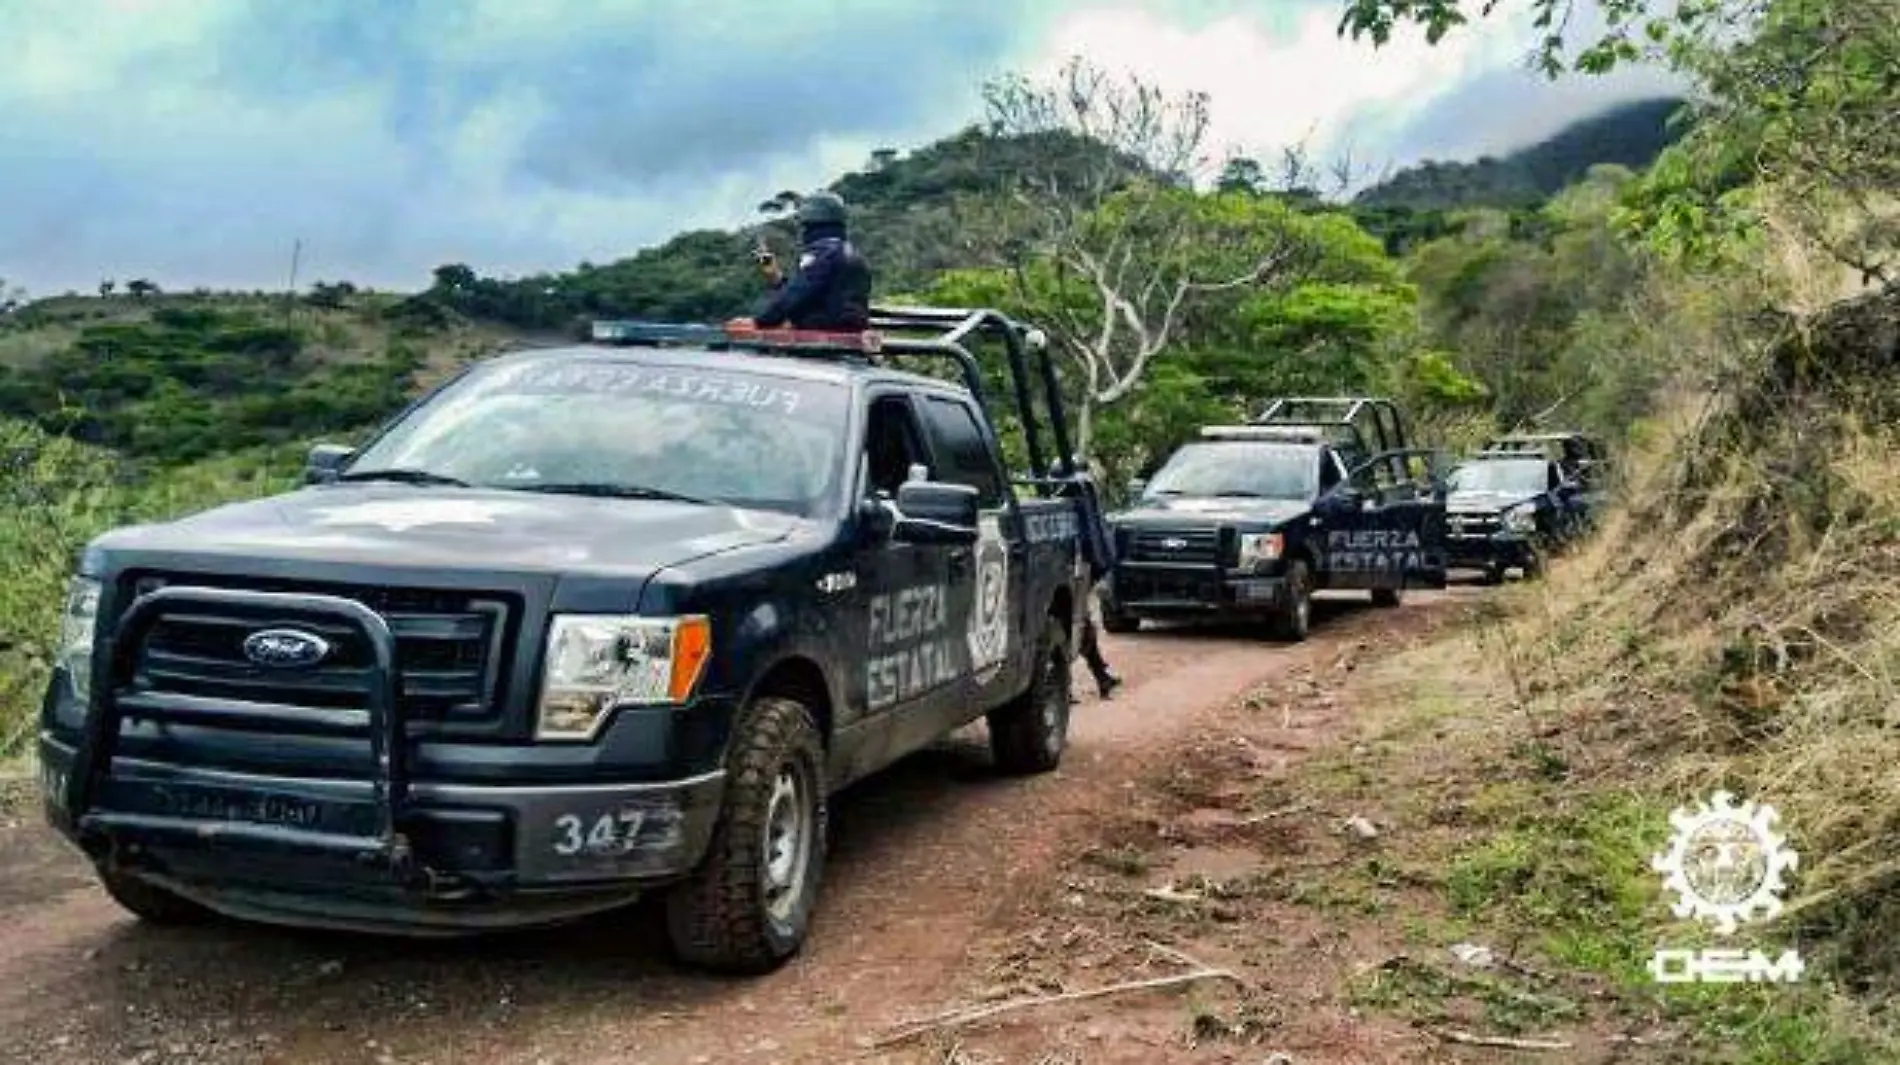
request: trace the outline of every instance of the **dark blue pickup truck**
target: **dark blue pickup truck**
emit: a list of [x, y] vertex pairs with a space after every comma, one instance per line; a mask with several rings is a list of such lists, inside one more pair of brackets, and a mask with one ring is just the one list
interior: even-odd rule
[[1396, 406], [1379, 397], [1284, 397], [1247, 426], [1205, 426], [1198, 439], [1175, 450], [1153, 477], [1135, 486], [1135, 504], [1111, 517], [1118, 560], [1102, 591], [1104, 627], [1113, 632], [1134, 632], [1144, 621], [1265, 620], [1288, 641], [1307, 637], [1314, 592], [1364, 590], [1380, 607], [1398, 606], [1407, 588], [1445, 587], [1445, 496], [1435, 476], [1436, 452], [1409, 446]]
[[[87, 546], [72, 584], [57, 671], [44, 698], [39, 746], [49, 819], [92, 859], [107, 890], [131, 912], [159, 922], [215, 913], [273, 923], [417, 934], [455, 934], [568, 920], [663, 891], [673, 947], [687, 963], [753, 973], [781, 964], [805, 940], [820, 881], [830, 793], [983, 716], [996, 763], [1010, 773], [1050, 771], [1064, 753], [1081, 576], [1073, 469], [1046, 462], [1031, 397], [1039, 380], [1058, 456], [1070, 454], [1055, 376], [1036, 333], [991, 311], [882, 310], [872, 331], [854, 337], [736, 336], [720, 328], [597, 322], [598, 343], [512, 354], [475, 365], [402, 412], [361, 449], [316, 448], [304, 489], [163, 524], [116, 529]], [[982, 340], [1006, 348], [1036, 476], [1022, 494], [1008, 481], [971, 346]], [[963, 385], [890, 367], [913, 357], [948, 363]]]

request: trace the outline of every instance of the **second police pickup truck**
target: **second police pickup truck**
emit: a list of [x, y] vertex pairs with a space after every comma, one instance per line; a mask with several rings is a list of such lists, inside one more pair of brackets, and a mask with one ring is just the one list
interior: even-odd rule
[[1303, 640], [1309, 631], [1312, 595], [1321, 590], [1368, 590], [1375, 605], [1398, 606], [1404, 589], [1445, 587], [1445, 507], [1441, 486], [1426, 472], [1433, 453], [1409, 447], [1396, 407], [1382, 398], [1299, 398], [1276, 399], [1252, 425], [1205, 427], [1199, 439], [1178, 449], [1150, 479], [1136, 487], [1133, 507], [1112, 517], [1119, 561], [1101, 590], [1104, 626], [1113, 632], [1133, 632], [1143, 620], [1267, 620], [1284, 639]]
[[[824, 862], [828, 794], [983, 716], [997, 764], [1008, 773], [1047, 772], [1062, 759], [1069, 720], [1072, 631], [1079, 618], [1078, 504], [1060, 496], [1070, 469], [1047, 470], [1031, 398], [1039, 378], [1058, 456], [1070, 454], [1055, 377], [1035, 333], [991, 311], [881, 310], [863, 350], [703, 327], [597, 322], [599, 344], [520, 353], [476, 364], [398, 416], [361, 450], [316, 449], [305, 489], [155, 525], [117, 529], [89, 544], [73, 579], [56, 670], [44, 700], [39, 746], [49, 819], [89, 856], [110, 895], [154, 922], [223, 915], [292, 925], [447, 935], [572, 919], [662, 891], [673, 946], [682, 960], [728, 971], [760, 972], [784, 962], [805, 940]], [[1019, 501], [1007, 480], [969, 343], [982, 338], [1006, 347], [1040, 498]], [[884, 367], [882, 356], [934, 358], [961, 372], [965, 387]]]

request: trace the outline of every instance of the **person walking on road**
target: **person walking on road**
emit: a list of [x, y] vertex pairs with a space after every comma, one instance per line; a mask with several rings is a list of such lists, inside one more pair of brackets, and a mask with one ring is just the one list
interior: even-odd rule
[[1108, 526], [1092, 466], [1079, 459], [1071, 459], [1076, 475], [1081, 547], [1077, 564], [1086, 568], [1084, 603], [1078, 651], [1093, 676], [1100, 696], [1107, 700], [1123, 682], [1108, 664], [1100, 646], [1100, 600], [1096, 590], [1099, 582], [1111, 572], [1114, 564], [1114, 538]]

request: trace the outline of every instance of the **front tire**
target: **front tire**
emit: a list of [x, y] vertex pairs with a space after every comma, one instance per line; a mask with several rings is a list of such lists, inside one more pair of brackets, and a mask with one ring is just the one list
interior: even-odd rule
[[821, 878], [826, 841], [828, 806], [822, 739], [809, 708], [789, 698], [765, 697], [756, 700], [733, 734], [727, 768], [729, 776], [722, 811], [701, 867], [667, 895], [667, 927], [675, 954], [687, 964], [725, 973], [756, 975], [776, 969], [798, 952], [806, 940]]
[[1395, 608], [1402, 605], [1403, 593], [1401, 589], [1372, 589], [1371, 594], [1371, 601], [1373, 606], [1380, 608]]
[[1289, 602], [1274, 619], [1272, 627], [1275, 635], [1280, 639], [1289, 642], [1300, 642], [1305, 640], [1310, 632], [1312, 595], [1312, 579], [1306, 561], [1295, 559], [1288, 563], [1286, 582]]
[[993, 760], [1000, 771], [1013, 775], [1027, 775], [1056, 769], [1066, 748], [1067, 733], [1073, 704], [1072, 671], [1066, 635], [1054, 617], [1046, 620], [1038, 647], [1035, 679], [1027, 692], [986, 715]]

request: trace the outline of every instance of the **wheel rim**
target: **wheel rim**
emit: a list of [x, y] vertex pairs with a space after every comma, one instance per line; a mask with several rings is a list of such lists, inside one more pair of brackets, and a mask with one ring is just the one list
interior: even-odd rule
[[771, 917], [782, 925], [791, 921], [801, 901], [802, 890], [810, 860], [813, 835], [809, 780], [799, 764], [789, 763], [781, 766], [774, 781], [768, 805], [764, 831], [765, 859], [763, 873], [766, 908]]
[[1301, 569], [1294, 582], [1295, 605], [1294, 610], [1295, 626], [1298, 631], [1305, 631], [1310, 623], [1310, 608], [1311, 602], [1305, 574]]
[[1059, 754], [1065, 742], [1066, 732], [1065, 725], [1069, 707], [1069, 685], [1067, 681], [1067, 661], [1058, 651], [1051, 654], [1045, 665], [1044, 692], [1039, 711], [1044, 750], [1051, 756]]

